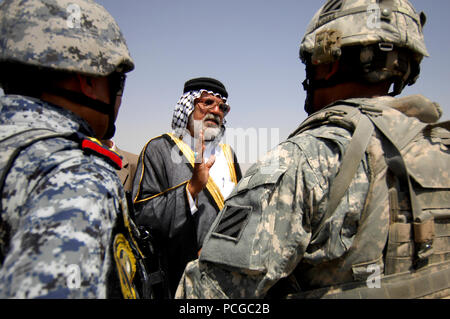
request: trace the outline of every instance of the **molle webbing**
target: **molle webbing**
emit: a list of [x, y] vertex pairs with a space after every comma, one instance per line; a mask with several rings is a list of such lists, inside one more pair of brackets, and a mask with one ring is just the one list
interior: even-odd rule
[[[450, 252], [448, 248], [450, 244], [450, 183], [445, 178], [448, 168], [448, 149], [450, 138], [449, 123], [439, 123], [427, 124], [419, 121], [411, 115], [402, 115], [389, 106], [389, 99], [352, 99], [338, 102], [310, 116], [290, 137], [323, 125], [339, 126], [353, 132], [352, 138], [342, 159], [342, 165], [330, 187], [329, 205], [322, 222], [332, 215], [335, 208], [335, 202], [339, 203], [340, 193], [348, 189], [348, 178], [338, 176], [351, 175], [354, 168], [367, 155], [372, 176], [367, 205], [361, 217], [361, 224], [357, 227], [366, 231], [361, 236], [357, 234], [354, 242], [348, 253], [343, 259], [322, 267], [320, 271], [312, 272], [308, 275], [320, 276], [321, 271], [336, 272], [337, 278], [335, 282], [326, 283], [320, 288], [288, 296], [290, 298], [405, 298], [444, 297], [450, 295], [450, 272], [449, 268]], [[383, 263], [379, 265], [381, 270], [381, 288], [367, 288], [363, 278], [356, 279], [353, 265], [370, 264], [378, 255]], [[366, 238], [368, 234], [375, 235], [381, 232], [386, 233], [385, 252], [382, 246], [375, 247], [369, 243], [377, 241]], [[365, 124], [367, 133], [365, 138], [358, 127], [364, 123], [365, 118], [369, 125]], [[429, 164], [422, 164], [428, 160], [436, 161], [436, 168], [430, 171]], [[342, 281], [349, 271], [353, 276], [353, 282]], [[347, 162], [351, 156], [357, 157], [352, 166]], [[375, 215], [376, 225], [366, 219]], [[370, 146], [361, 153], [362, 144]], [[375, 134], [369, 134], [371, 126]], [[338, 181], [339, 187], [332, 187]], [[394, 185], [387, 185], [395, 180]], [[359, 149], [358, 153], [351, 149]], [[320, 280], [317, 287], [321, 287]]]
[[414, 240], [417, 246], [417, 259], [424, 259], [428, 257], [432, 254], [432, 243], [434, 235], [434, 222], [432, 216], [423, 212], [414, 190], [408, 170], [400, 150], [404, 148], [409, 142], [421, 132], [426, 125], [422, 123], [413, 127], [406, 136], [403, 136], [399, 142], [390, 136], [389, 130], [385, 127], [385, 123], [381, 117], [369, 117], [372, 122], [382, 134], [384, 140], [384, 146], [386, 161], [390, 170], [398, 179], [401, 185], [407, 187], [407, 192], [409, 196], [414, 225]]

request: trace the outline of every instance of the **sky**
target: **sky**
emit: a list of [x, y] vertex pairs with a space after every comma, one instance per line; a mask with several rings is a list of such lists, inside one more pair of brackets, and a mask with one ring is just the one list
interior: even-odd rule
[[[236, 151], [239, 160], [245, 167], [287, 137], [307, 117], [303, 108], [305, 95], [301, 84], [305, 78], [304, 66], [298, 56], [300, 42], [313, 15], [325, 1], [287, 0], [221, 0], [98, 0], [117, 21], [125, 37], [136, 68], [128, 76], [114, 140], [120, 148], [138, 154], [149, 139], [171, 130], [171, 125], [173, 110], [182, 93], [184, 82], [195, 77], [212, 77], [221, 81], [227, 88], [231, 110], [227, 117], [227, 130], [232, 133], [230, 138], [225, 139]], [[423, 59], [421, 77], [414, 86], [406, 88], [402, 95], [421, 94], [440, 104], [444, 111], [443, 120], [450, 120], [450, 87], [449, 83], [450, 67], [450, 43], [448, 33], [450, 29], [450, 0], [411, 0], [417, 11], [424, 11], [428, 18], [424, 30], [425, 40], [430, 57]], [[245, 132], [249, 137], [243, 145], [234, 137], [236, 132]]]

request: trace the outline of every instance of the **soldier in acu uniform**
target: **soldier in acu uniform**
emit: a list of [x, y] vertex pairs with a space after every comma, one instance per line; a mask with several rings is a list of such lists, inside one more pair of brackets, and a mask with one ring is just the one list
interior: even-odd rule
[[177, 291], [177, 298], [246, 298], [250, 297], [335, 298], [398, 298], [445, 297], [450, 295], [450, 257], [449, 253], [450, 219], [450, 142], [449, 123], [437, 122], [441, 114], [439, 106], [420, 95], [395, 98], [405, 86], [413, 84], [417, 79], [422, 58], [427, 55], [422, 32], [426, 19], [424, 13], [418, 14], [407, 0], [334, 0], [328, 2], [317, 12], [309, 26], [300, 47], [300, 58], [306, 66], [306, 111], [310, 115], [290, 137], [250, 168], [226, 201], [225, 206], [207, 234], [199, 260], [188, 263]]
[[137, 270], [127, 235], [118, 236], [117, 232], [130, 223], [124, 222], [127, 212], [127, 204], [121, 183], [114, 170], [121, 167], [121, 157], [103, 147], [97, 139], [106, 139], [113, 136], [126, 73], [135, 68], [117, 23], [103, 7], [90, 0], [28, 0], [24, 1], [4, 0], [0, 5], [0, 42], [1, 84], [6, 94], [0, 98], [0, 139], [1, 241], [0, 298], [87, 298], [138, 297], [132, 281]]

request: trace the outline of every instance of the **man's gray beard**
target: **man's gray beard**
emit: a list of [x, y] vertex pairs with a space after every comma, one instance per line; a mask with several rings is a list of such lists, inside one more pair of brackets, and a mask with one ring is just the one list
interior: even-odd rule
[[212, 128], [213, 127], [209, 127], [205, 129], [204, 134], [204, 140], [207, 141], [212, 141], [216, 139], [219, 135], [221, 131], [220, 127]]
[[205, 128], [204, 133], [204, 140], [207, 141], [212, 141], [214, 140], [220, 135], [221, 131], [221, 127], [208, 127], [204, 126], [204, 120], [194, 120], [191, 115], [188, 122], [188, 128], [191, 132], [191, 128], [193, 128], [194, 136], [196, 139], [199, 135], [200, 131], [204, 128]]

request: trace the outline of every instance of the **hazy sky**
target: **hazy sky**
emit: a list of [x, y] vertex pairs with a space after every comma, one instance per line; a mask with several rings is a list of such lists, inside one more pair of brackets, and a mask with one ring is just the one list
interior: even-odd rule
[[[224, 1], [212, 0], [103, 0], [99, 2], [114, 16], [123, 32], [137, 68], [129, 74], [117, 125], [116, 142], [122, 149], [138, 153], [149, 139], [171, 130], [172, 111], [181, 94], [184, 82], [193, 77], [205, 76], [217, 78], [224, 83], [229, 93], [230, 113], [227, 117], [227, 127], [234, 129], [240, 128], [260, 133], [258, 155], [275, 145], [269, 139], [284, 140], [306, 117], [303, 107], [305, 96], [301, 83], [305, 77], [304, 66], [298, 58], [299, 45], [308, 23], [324, 1], [284, 0], [228, 0]], [[406, 89], [402, 95], [421, 94], [440, 103], [444, 110], [444, 119], [450, 119], [449, 114], [450, 87], [449, 83], [450, 67], [449, 58], [450, 0], [411, 0], [417, 11], [425, 11], [428, 18], [424, 31], [430, 57], [423, 61], [421, 76], [415, 86]], [[249, 160], [249, 154], [238, 154], [238, 158], [244, 162]], [[246, 146], [254, 149], [256, 145], [252, 142]], [[233, 145], [233, 141], [226, 141]]]
[[[153, 0], [149, 1], [135, 0], [126, 1], [116, 0], [99, 1], [115, 17], [125, 36], [137, 69], [129, 74], [124, 98], [117, 125], [118, 129], [115, 140], [123, 149], [139, 153], [149, 138], [170, 131], [173, 108], [181, 95], [184, 82], [192, 77], [205, 76], [215, 77], [224, 83], [229, 93], [230, 112], [227, 118], [227, 128], [240, 128], [260, 133], [258, 137], [262, 149], [258, 149], [258, 154], [264, 153], [271, 146], [270, 136], [284, 140], [306, 117], [303, 107], [305, 96], [301, 83], [305, 78], [304, 66], [298, 58], [299, 45], [308, 23], [324, 1], [285, 0], [272, 1], [250, 0]], [[439, 103], [445, 110], [444, 118], [449, 119], [450, 109], [447, 102], [450, 98], [450, 63], [449, 59], [450, 45], [448, 33], [450, 29], [450, 0], [412, 0], [417, 11], [425, 11], [428, 19], [424, 32], [430, 57], [423, 61], [421, 76], [415, 86], [406, 88], [403, 95], [420, 93]], [[242, 161], [248, 161], [255, 157], [250, 154], [237, 154]], [[248, 153], [253, 151], [256, 146], [248, 142]], [[241, 153], [243, 148], [233, 144]]]

